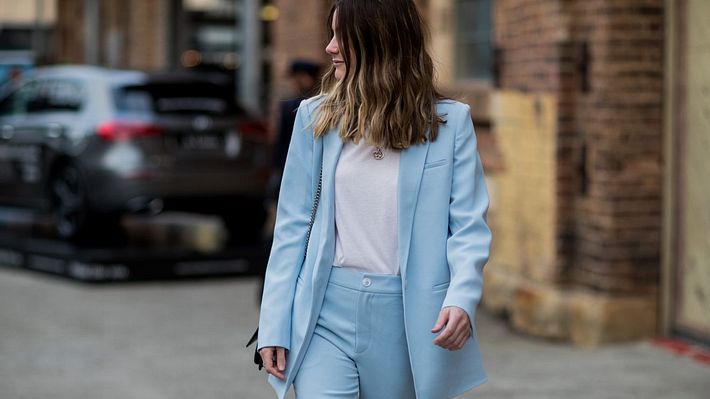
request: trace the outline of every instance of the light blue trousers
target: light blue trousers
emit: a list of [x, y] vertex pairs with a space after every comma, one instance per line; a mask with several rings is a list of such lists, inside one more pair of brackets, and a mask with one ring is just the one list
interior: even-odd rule
[[333, 266], [322, 307], [312, 339], [294, 381], [295, 397], [302, 399], [358, 398], [363, 399], [414, 399], [415, 395], [405, 333], [401, 280], [399, 276], [357, 272], [352, 269]]

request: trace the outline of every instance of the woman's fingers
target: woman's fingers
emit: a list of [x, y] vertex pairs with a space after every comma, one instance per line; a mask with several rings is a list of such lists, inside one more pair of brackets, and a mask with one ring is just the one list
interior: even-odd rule
[[467, 332], [465, 326], [462, 322], [458, 322], [454, 327], [453, 332], [450, 337], [443, 342], [441, 346], [449, 350], [456, 350], [461, 348], [460, 344], [466, 336]]
[[463, 325], [461, 330], [459, 334], [455, 338], [451, 348], [448, 349], [452, 350], [457, 350], [462, 349], [470, 335], [470, 328], [467, 326]]
[[259, 353], [262, 359], [264, 368], [267, 373], [271, 374], [272, 362], [269, 360], [273, 358], [274, 349], [270, 347], [264, 347], [259, 350]]
[[434, 327], [433, 326], [432, 331], [433, 333], [440, 332], [445, 325], [447, 324], [449, 316], [449, 312], [448, 308], [446, 308], [441, 311], [437, 320]]
[[435, 344], [449, 350], [456, 350], [461, 349], [470, 335], [470, 323], [467, 314], [461, 309], [454, 307], [442, 309], [436, 327], [440, 327], [438, 323], [442, 320], [447, 320], [446, 325], [441, 334], [434, 339]]
[[454, 320], [449, 320], [442, 332], [434, 339], [434, 343], [442, 347], [446, 348], [451, 345], [453, 336], [456, 330], [456, 326]]
[[276, 350], [277, 366], [278, 370], [282, 372], [285, 370], [286, 366], [286, 361], [285, 348], [279, 346]]
[[[439, 320], [445, 320], [446, 324], [443, 330], [434, 340], [434, 344], [438, 345], [444, 348], [447, 348], [451, 346], [453, 342], [452, 338], [456, 333], [457, 328], [459, 323], [460, 316], [454, 311], [452, 311], [452, 308], [443, 308], [440, 313]], [[436, 324], [439, 326], [439, 323]]]
[[441, 345], [444, 348], [452, 351], [461, 349], [465, 343], [468, 338], [469, 333], [465, 330], [460, 331], [462, 332], [457, 331], [452, 337]]
[[[277, 377], [278, 379], [284, 380], [286, 375], [281, 371], [285, 370], [285, 349], [281, 347], [263, 347], [259, 352], [262, 358], [266, 372]], [[279, 352], [282, 359], [283, 369], [279, 370], [278, 360]]]

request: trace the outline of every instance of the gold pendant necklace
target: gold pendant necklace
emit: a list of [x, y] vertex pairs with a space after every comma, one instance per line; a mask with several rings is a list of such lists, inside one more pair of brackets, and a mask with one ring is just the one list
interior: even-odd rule
[[374, 152], [373, 150], [372, 154], [375, 160], [380, 160], [384, 158], [384, 154], [381, 147], [377, 146], [376, 145]]

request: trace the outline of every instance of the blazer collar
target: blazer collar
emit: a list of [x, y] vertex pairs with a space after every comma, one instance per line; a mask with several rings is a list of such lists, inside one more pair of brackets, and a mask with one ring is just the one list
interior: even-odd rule
[[429, 140], [421, 144], [414, 145], [405, 150], [401, 151], [400, 156], [398, 192], [398, 215], [399, 227], [398, 231], [399, 243], [399, 252], [400, 272], [404, 276], [406, 271], [406, 267], [408, 263], [415, 210], [417, 204], [425, 160], [429, 149]]

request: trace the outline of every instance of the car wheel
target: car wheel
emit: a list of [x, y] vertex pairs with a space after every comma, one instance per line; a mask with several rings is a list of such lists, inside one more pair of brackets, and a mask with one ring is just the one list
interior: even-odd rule
[[54, 209], [54, 215], [57, 233], [63, 238], [76, 238], [87, 224], [88, 216], [85, 187], [81, 179], [80, 173], [76, 167], [72, 165], [64, 165], [53, 177], [50, 184], [51, 193]]

